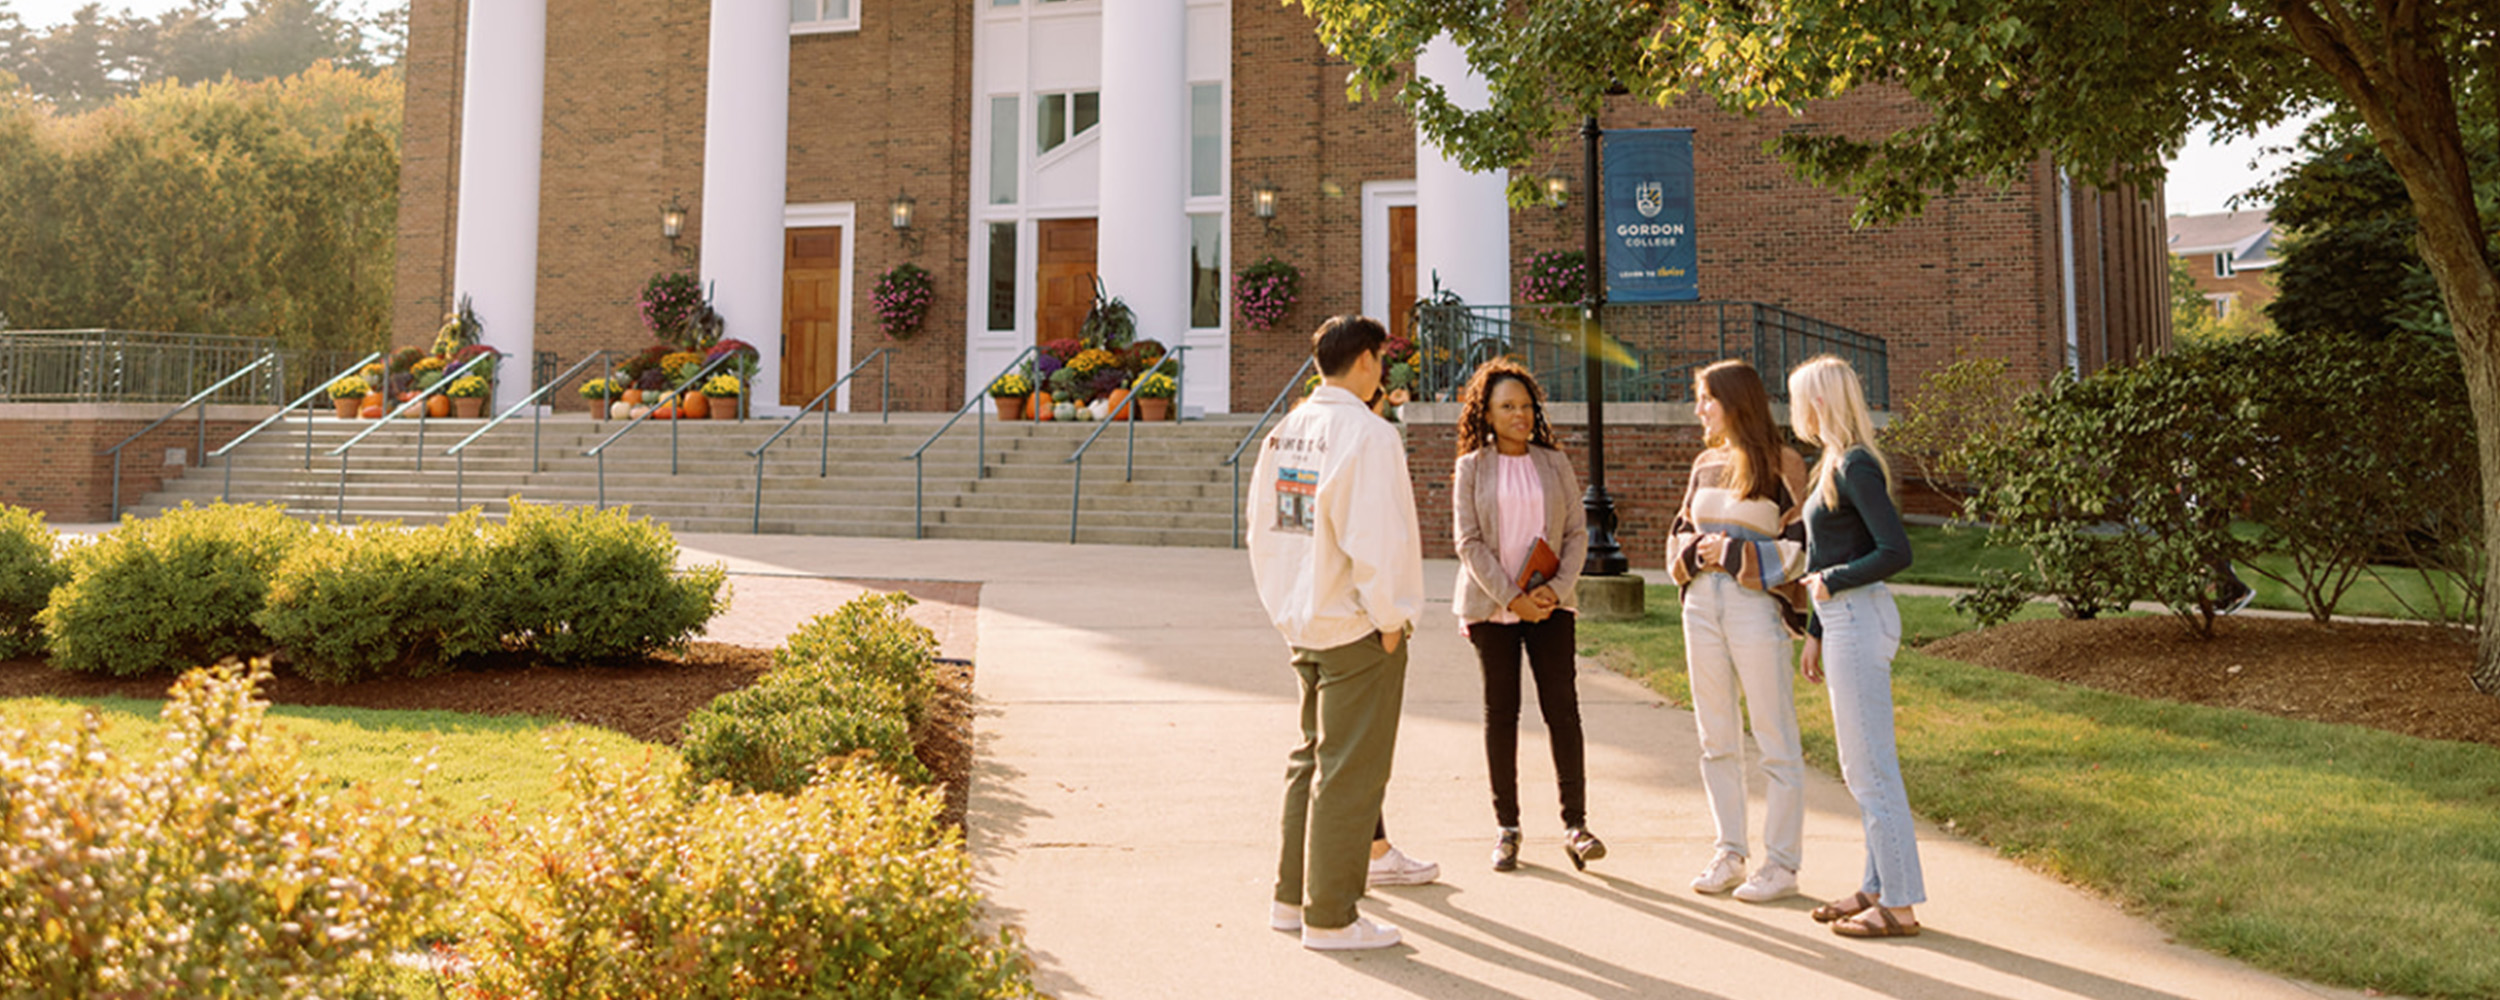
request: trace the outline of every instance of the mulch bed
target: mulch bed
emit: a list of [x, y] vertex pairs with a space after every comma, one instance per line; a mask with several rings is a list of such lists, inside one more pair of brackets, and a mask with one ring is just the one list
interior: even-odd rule
[[2500, 745], [2500, 699], [2475, 691], [2470, 680], [2476, 648], [2449, 631], [2429, 626], [2314, 622], [2303, 619], [2239, 616], [2218, 622], [2214, 639], [2200, 640], [2177, 621], [2164, 617], [2027, 621], [1949, 637], [1924, 647], [1931, 655], [2142, 697], [2243, 709], [2303, 720], [2362, 725], [2416, 737]]
[[[697, 641], [683, 655], [663, 653], [646, 659], [597, 665], [553, 666], [514, 658], [430, 677], [375, 680], [348, 685], [320, 684], [287, 674], [282, 667], [260, 694], [273, 704], [401, 710], [439, 710], [486, 715], [517, 714], [559, 719], [613, 730], [643, 741], [676, 746], [686, 717], [719, 695], [749, 685], [771, 666], [771, 650]], [[967, 804], [971, 749], [971, 662], [945, 659], [934, 667], [937, 688], [928, 720], [915, 735], [915, 754], [946, 787], [946, 821], [960, 828]], [[0, 660], [0, 698], [19, 697], [163, 699], [172, 675], [114, 678], [55, 670], [43, 659]]]

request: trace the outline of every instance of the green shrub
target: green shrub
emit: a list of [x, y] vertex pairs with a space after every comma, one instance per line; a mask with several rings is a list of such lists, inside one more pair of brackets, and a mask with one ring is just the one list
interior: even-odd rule
[[815, 617], [795, 631], [774, 654], [778, 667], [793, 669], [824, 663], [835, 675], [863, 678], [890, 689], [900, 696], [908, 719], [916, 724], [923, 718], [935, 687], [928, 670], [939, 648], [933, 631], [907, 617], [907, 609], [918, 602], [908, 594], [870, 592], [845, 603], [836, 612]]
[[912, 782], [927, 783], [932, 777], [914, 756], [910, 726], [897, 693], [875, 682], [837, 676], [820, 667], [776, 671], [753, 686], [721, 695], [687, 719], [681, 753], [695, 782], [726, 781], [746, 791], [790, 793], [805, 787], [818, 763], [863, 752]]
[[549, 661], [564, 663], [646, 654], [665, 648], [682, 648], [727, 602], [725, 569], [716, 565], [676, 572], [676, 541], [664, 524], [629, 517], [627, 511], [523, 504], [515, 498], [508, 520], [488, 533], [490, 554], [475, 627], [534, 650]]
[[497, 636], [474, 626], [488, 554], [481, 516], [473, 509], [438, 525], [404, 530], [396, 522], [368, 523], [349, 529], [317, 532], [277, 566], [265, 609], [254, 619], [293, 660], [296, 672], [318, 681], [341, 683], [392, 673], [419, 676], [443, 671], [452, 656], [493, 650]]
[[545, 1000], [581, 998], [1024, 997], [1035, 995], [1017, 948], [1007, 935], [987, 936], [976, 928], [981, 903], [958, 833], [937, 823], [940, 799], [859, 762], [828, 767], [795, 797], [755, 796], [714, 785], [694, 790], [649, 767], [615, 768], [568, 760], [563, 772], [566, 806], [547, 815], [498, 823], [491, 855], [473, 874], [459, 952], [471, 964], [449, 976], [473, 995]]
[[57, 534], [44, 525], [42, 513], [0, 503], [0, 659], [31, 654], [42, 649], [42, 630], [36, 615], [46, 606], [52, 589], [65, 579], [65, 572], [55, 556]]
[[68, 670], [126, 675], [197, 666], [229, 656], [258, 654], [268, 643], [252, 619], [264, 606], [269, 580], [279, 563], [311, 532], [310, 525], [287, 517], [279, 506], [214, 504], [202, 509], [188, 505], [147, 520], [126, 516], [119, 528], [67, 553], [63, 561], [68, 576], [40, 615], [55, 665]]
[[408, 799], [379, 800], [362, 789], [341, 795], [300, 763], [290, 742], [267, 733], [253, 686], [268, 673], [228, 666], [184, 674], [161, 715], [167, 727], [162, 753], [138, 761], [118, 756], [104, 744], [99, 716], [90, 711], [75, 732], [0, 730], [0, 977], [10, 998], [337, 996], [366, 990], [387, 971], [386, 959], [432, 925], [463, 878], [445, 831]]

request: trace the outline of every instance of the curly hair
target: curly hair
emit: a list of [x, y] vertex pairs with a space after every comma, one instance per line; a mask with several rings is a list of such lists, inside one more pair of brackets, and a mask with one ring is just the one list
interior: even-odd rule
[[1495, 435], [1490, 416], [1490, 394], [1502, 380], [1516, 380], [1526, 389], [1534, 416], [1531, 443], [1548, 448], [1560, 448], [1543, 407], [1544, 397], [1541, 387], [1529, 371], [1509, 357], [1496, 357], [1477, 366], [1461, 395], [1463, 406], [1457, 443], [1457, 454], [1463, 456], [1493, 442]]

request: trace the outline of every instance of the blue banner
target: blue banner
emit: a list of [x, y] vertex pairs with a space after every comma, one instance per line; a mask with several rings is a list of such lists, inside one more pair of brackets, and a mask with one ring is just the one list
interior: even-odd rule
[[1693, 237], [1694, 185], [1692, 134], [1691, 128], [1612, 130], [1603, 133], [1601, 158], [1605, 196], [1603, 241], [1606, 297], [1611, 302], [1696, 301], [1699, 297], [1696, 248]]

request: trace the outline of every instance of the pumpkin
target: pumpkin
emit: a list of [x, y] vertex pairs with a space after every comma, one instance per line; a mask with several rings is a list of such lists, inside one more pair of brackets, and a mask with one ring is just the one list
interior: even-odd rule
[[365, 419], [379, 419], [384, 414], [384, 407], [378, 403], [364, 405], [360, 411], [360, 416]]
[[683, 397], [681, 405], [685, 419], [704, 419], [710, 417], [710, 407], [708, 397], [699, 393], [691, 393]]

